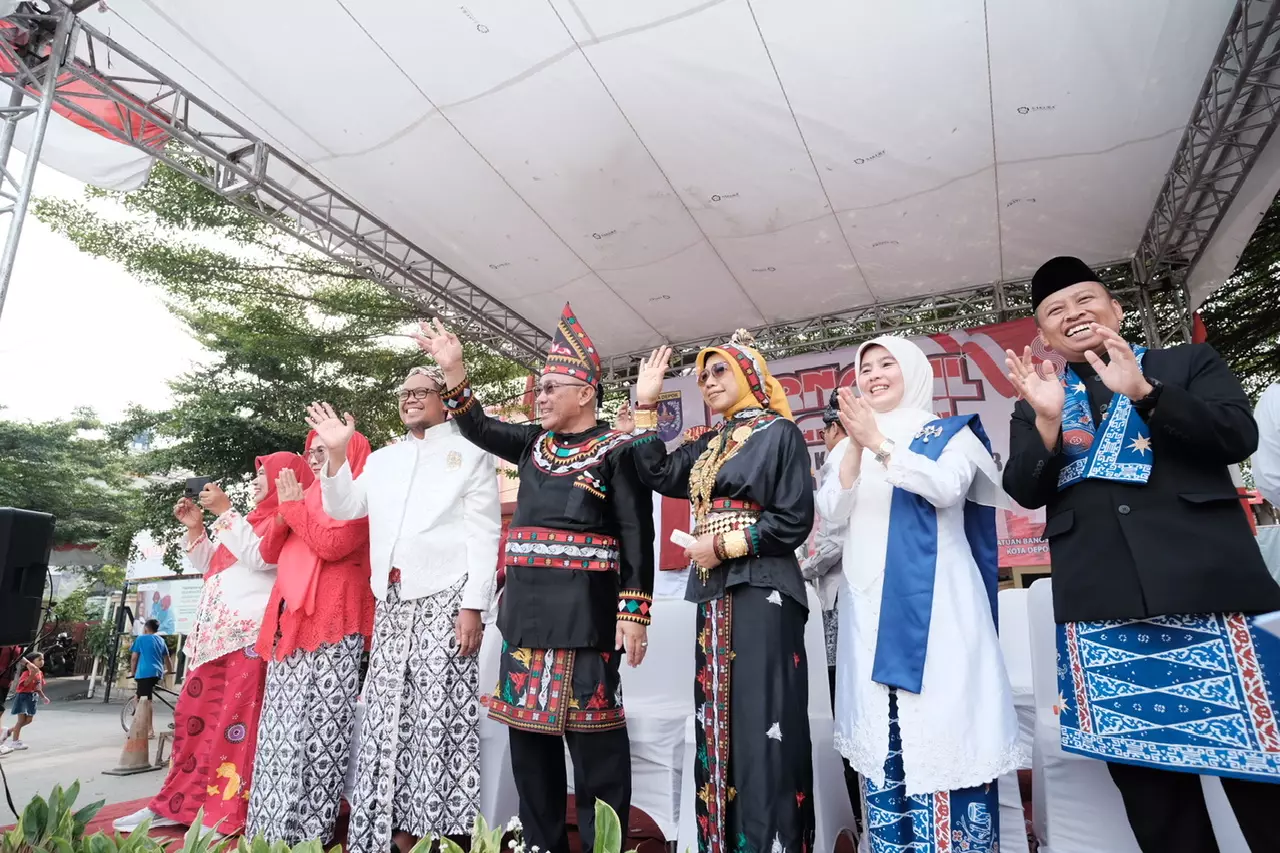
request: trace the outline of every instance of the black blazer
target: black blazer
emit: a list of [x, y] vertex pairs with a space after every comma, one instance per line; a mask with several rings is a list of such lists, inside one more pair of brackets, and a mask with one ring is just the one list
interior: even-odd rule
[[1026, 401], [1016, 403], [1010, 430], [1010, 457], [1003, 473], [1004, 487], [1012, 497], [1026, 508], [1047, 507], [1045, 537], [1050, 543], [1055, 617], [1058, 622], [1137, 618], [1160, 615], [1229, 612], [1259, 613], [1280, 609], [1280, 589], [1267, 570], [1227, 468], [1248, 458], [1258, 446], [1258, 433], [1249, 399], [1224, 361], [1206, 344], [1147, 351], [1143, 373], [1164, 383], [1158, 405], [1148, 418], [1153, 452], [1152, 474], [1144, 486], [1085, 479], [1059, 493], [1056, 482], [1064, 457], [1045, 448], [1037, 430], [1033, 411]]

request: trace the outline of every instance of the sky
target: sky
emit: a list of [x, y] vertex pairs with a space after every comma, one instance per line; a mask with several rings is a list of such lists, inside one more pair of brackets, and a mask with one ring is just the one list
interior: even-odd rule
[[[181, 374], [202, 358], [202, 348], [166, 309], [159, 290], [136, 280], [117, 264], [82, 253], [31, 214], [26, 219], [0, 323], [0, 418], [15, 420], [46, 420], [68, 416], [76, 406], [91, 406], [105, 422], [117, 419], [131, 403], [161, 408], [171, 400], [166, 381]], [[80, 198], [84, 185], [41, 164], [35, 186], [36, 196]], [[14, 149], [9, 166], [17, 173], [24, 165], [22, 154]]]

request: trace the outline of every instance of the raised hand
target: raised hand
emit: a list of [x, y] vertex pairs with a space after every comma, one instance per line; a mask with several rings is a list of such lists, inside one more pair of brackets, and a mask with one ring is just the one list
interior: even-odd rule
[[432, 357], [446, 374], [463, 369], [463, 353], [460, 341], [456, 335], [446, 330], [438, 317], [430, 323], [424, 322], [419, 325], [419, 333], [412, 336], [421, 349]]
[[652, 405], [656, 404], [661, 394], [665, 375], [669, 368], [673, 349], [669, 346], [661, 346], [652, 351], [651, 355], [641, 362], [637, 377], [636, 390], [638, 403], [644, 405]]
[[286, 502], [301, 501], [304, 497], [304, 491], [295, 474], [291, 469], [286, 468], [281, 470], [276, 483], [278, 501], [282, 503]]
[[1104, 363], [1098, 355], [1091, 351], [1085, 353], [1085, 357], [1109, 390], [1133, 400], [1141, 399], [1152, 392], [1152, 386], [1145, 378], [1134, 354], [1128, 343], [1115, 331], [1094, 323], [1091, 329], [1103, 340], [1108, 356], [1108, 362]]
[[353, 415], [345, 412], [340, 418], [331, 405], [325, 402], [314, 402], [307, 407], [306, 423], [317, 432], [320, 442], [324, 444], [331, 456], [340, 454], [345, 460], [345, 451], [356, 430], [356, 423]]
[[177, 520], [190, 530], [203, 527], [203, 511], [189, 498], [183, 497], [175, 504], [174, 515]]
[[1048, 422], [1057, 422], [1061, 420], [1065, 398], [1065, 389], [1050, 365], [1034, 363], [1030, 346], [1026, 346], [1021, 358], [1011, 350], [1006, 350], [1006, 364], [1009, 369], [1008, 378], [1021, 397], [1027, 401], [1039, 419]]
[[841, 423], [854, 445], [867, 448], [877, 449], [885, 440], [876, 423], [874, 410], [865, 398], [854, 395], [852, 387], [840, 388], [838, 395]]
[[635, 422], [633, 413], [629, 402], [624, 402], [618, 412], [615, 422], [615, 429], [620, 432], [627, 433], [632, 433], [635, 429]]

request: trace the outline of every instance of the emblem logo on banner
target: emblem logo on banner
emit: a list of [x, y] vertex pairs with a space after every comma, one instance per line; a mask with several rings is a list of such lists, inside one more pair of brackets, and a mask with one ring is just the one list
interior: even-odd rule
[[680, 436], [683, 430], [683, 414], [681, 396], [680, 391], [662, 392], [657, 405], [658, 435], [660, 440], [665, 443], [672, 442]]

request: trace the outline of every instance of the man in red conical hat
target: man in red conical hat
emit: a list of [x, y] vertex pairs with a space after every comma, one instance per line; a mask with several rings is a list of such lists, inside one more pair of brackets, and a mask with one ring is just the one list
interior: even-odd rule
[[536, 402], [542, 425], [504, 423], [486, 416], [469, 386], [459, 341], [438, 322], [423, 325], [419, 344], [438, 361], [448, 386], [442, 397], [464, 436], [481, 448], [519, 467], [520, 488], [504, 554], [505, 584], [497, 623], [505, 641], [496, 692], [488, 701], [489, 717], [509, 726], [512, 762], [526, 844], [553, 853], [567, 853], [564, 739], [572, 755], [579, 830], [584, 851], [593, 850], [595, 799], [605, 800], [627, 826], [631, 792], [630, 750], [620, 688], [620, 654], [634, 667], [644, 659], [653, 585], [652, 493], [639, 481], [631, 451], [637, 442], [656, 440], [653, 433], [634, 438], [597, 420], [601, 373], [599, 356], [570, 306], [566, 303], [540, 380]]

